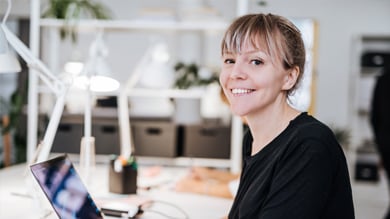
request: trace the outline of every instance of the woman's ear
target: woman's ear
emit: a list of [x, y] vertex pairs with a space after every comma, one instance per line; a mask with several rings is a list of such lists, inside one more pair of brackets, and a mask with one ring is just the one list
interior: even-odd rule
[[284, 83], [282, 89], [285, 90], [290, 90], [296, 84], [298, 77], [300, 73], [298, 66], [293, 67], [295, 68], [290, 69], [284, 79]]

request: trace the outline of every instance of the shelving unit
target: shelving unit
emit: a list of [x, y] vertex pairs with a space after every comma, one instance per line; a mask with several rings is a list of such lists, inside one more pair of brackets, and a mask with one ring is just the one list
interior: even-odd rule
[[[125, 31], [129, 32], [140, 31], [156, 32], [173, 31], [184, 31], [207, 32], [224, 31], [229, 23], [221, 21], [154, 21], [132, 20], [85, 20], [77, 22], [77, 31], [92, 31], [101, 30], [113, 32], [116, 31]], [[38, 97], [39, 91], [45, 88], [39, 88], [39, 81], [33, 73], [30, 78], [29, 86], [28, 113], [29, 117], [28, 122], [28, 135], [27, 139], [28, 143], [27, 155], [29, 160], [35, 152], [37, 134]], [[41, 0], [31, 0], [31, 22], [30, 45], [31, 50], [39, 57], [40, 39], [40, 32], [41, 28], [50, 28], [50, 30], [55, 31], [64, 26], [64, 22], [56, 19], [40, 19], [40, 12]], [[240, 118], [233, 117], [232, 121], [231, 150], [231, 159], [224, 163], [234, 172], [238, 172], [241, 164], [241, 152], [242, 124]], [[195, 98], [203, 96], [199, 91], [157, 90], [133, 89], [132, 95], [145, 97], [149, 96]], [[248, 11], [248, 0], [237, 0], [236, 11], [238, 16], [244, 14]], [[52, 49], [49, 66], [55, 66], [57, 61], [57, 57], [55, 49], [55, 44], [60, 42], [57, 38], [45, 43], [51, 43]]]
[[[221, 21], [207, 21], [209, 22], [201, 21], [160, 21], [134, 20], [85, 20], [77, 22], [77, 31], [96, 31], [96, 29], [102, 29], [108, 31], [138, 31], [142, 30], [147, 31], [169, 31], [173, 30], [184, 31], [224, 31], [227, 27], [228, 23]], [[53, 27], [58, 28], [64, 26], [64, 22], [60, 20], [54, 19], [40, 19], [40, 26], [45, 27]]]
[[[381, 73], [382, 67], [378, 66], [374, 63], [367, 65], [362, 65], [362, 55], [368, 52], [379, 53], [383, 52], [390, 53], [390, 35], [380, 35], [370, 34], [368, 35], [361, 35], [356, 37], [354, 41], [354, 49], [353, 53], [355, 62], [354, 65], [354, 72], [353, 76], [355, 81], [354, 97], [353, 101], [352, 110], [353, 127], [352, 132], [352, 146], [356, 149], [359, 147], [370, 146], [367, 144], [374, 144], [372, 129], [370, 123], [370, 117], [371, 99], [373, 94], [373, 90], [376, 82], [376, 77]], [[380, 59], [378, 63], [379, 66]]]

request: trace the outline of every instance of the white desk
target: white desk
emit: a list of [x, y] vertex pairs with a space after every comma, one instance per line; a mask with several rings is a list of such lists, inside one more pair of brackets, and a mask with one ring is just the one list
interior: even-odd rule
[[[26, 165], [17, 165], [0, 170], [0, 218], [14, 219], [27, 218], [41, 218], [42, 212], [46, 209], [46, 213], [50, 213], [46, 218], [57, 218], [51, 207], [29, 172], [26, 174]], [[200, 219], [202, 218], [213, 219], [221, 218], [227, 215], [233, 200], [200, 195], [184, 193], [178, 193], [169, 188], [169, 184], [173, 184], [174, 180], [181, 176], [186, 172], [181, 168], [168, 168], [163, 167], [159, 179], [155, 179], [155, 182], [166, 182], [161, 187], [148, 190], [138, 190], [137, 195], [144, 198], [148, 198], [152, 200], [160, 200], [174, 205], [186, 212], [190, 219]], [[128, 196], [112, 194], [108, 192], [108, 164], [98, 165], [94, 171], [92, 183], [87, 186], [94, 199], [105, 198], [127, 197]], [[184, 216], [178, 210], [167, 205], [157, 204], [154, 209], [174, 217], [178, 217], [182, 218]], [[146, 212], [139, 219], [151, 219], [166, 218], [166, 217], [150, 212]], [[17, 194], [33, 194], [32, 190], [38, 191], [34, 196], [40, 197], [40, 201], [36, 198], [25, 197]], [[139, 183], [147, 184], [149, 180], [140, 174]], [[139, 173], [143, 172], [141, 167]]]

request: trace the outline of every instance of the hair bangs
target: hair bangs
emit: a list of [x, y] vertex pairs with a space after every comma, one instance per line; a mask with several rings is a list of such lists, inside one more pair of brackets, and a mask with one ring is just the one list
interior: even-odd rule
[[272, 38], [270, 39], [268, 31], [263, 27], [263, 23], [256, 19], [253, 19], [240, 22], [235, 25], [231, 26], [227, 31], [222, 41], [221, 50], [222, 55], [229, 53], [241, 53], [243, 46], [249, 46], [254, 48], [263, 50], [268, 54], [272, 54], [272, 49], [269, 42]]

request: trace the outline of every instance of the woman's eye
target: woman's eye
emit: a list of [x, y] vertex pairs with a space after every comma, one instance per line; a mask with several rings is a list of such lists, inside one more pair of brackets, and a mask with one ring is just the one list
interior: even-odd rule
[[224, 62], [226, 64], [233, 64], [236, 62], [232, 59], [225, 59]]
[[259, 65], [263, 64], [263, 61], [255, 59], [256, 60], [251, 60], [251, 63], [255, 65]]

